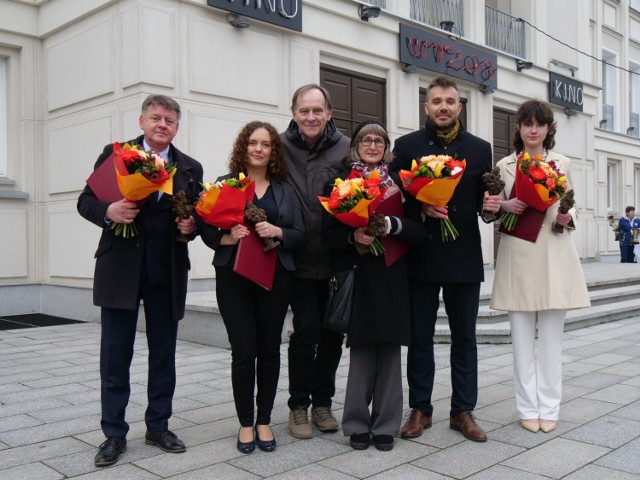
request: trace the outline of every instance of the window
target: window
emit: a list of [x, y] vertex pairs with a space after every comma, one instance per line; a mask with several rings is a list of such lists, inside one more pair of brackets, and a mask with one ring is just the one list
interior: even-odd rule
[[603, 51], [602, 58], [605, 61], [602, 63], [603, 103], [603, 112], [601, 128], [611, 131], [617, 131], [617, 113], [619, 110], [618, 92], [619, 88], [618, 76], [617, 63], [617, 54], [610, 51]]
[[632, 71], [629, 74], [630, 92], [629, 99], [629, 123], [627, 127], [627, 134], [637, 138], [640, 137], [640, 65], [630, 62], [629, 69]]
[[634, 173], [634, 205], [640, 205], [640, 165], [635, 164]]
[[7, 59], [0, 57], [0, 178], [7, 177], [7, 157], [8, 153], [7, 144], [8, 140], [7, 129], [7, 90], [8, 86], [7, 77]]
[[616, 197], [616, 194], [618, 190], [618, 164], [615, 162], [609, 162], [607, 166], [607, 211], [612, 213], [616, 213], [618, 209], [618, 201]]

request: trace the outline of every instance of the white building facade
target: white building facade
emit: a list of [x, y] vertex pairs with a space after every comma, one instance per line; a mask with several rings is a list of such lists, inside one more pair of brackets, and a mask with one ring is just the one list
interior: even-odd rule
[[[572, 237], [584, 262], [619, 253], [606, 217], [621, 214], [626, 205], [640, 205], [640, 0], [575, 0], [531, 2], [527, 0], [228, 0], [224, 2], [197, 0], [0, 0], [0, 226], [0, 316], [36, 312], [96, 322], [99, 313], [90, 300], [95, 253], [100, 231], [77, 214], [76, 201], [104, 144], [137, 137], [141, 102], [150, 93], [163, 93], [178, 100], [184, 112], [175, 144], [203, 164], [206, 180], [224, 173], [231, 144], [241, 126], [254, 119], [266, 120], [283, 131], [291, 119], [291, 93], [302, 84], [318, 81], [333, 91], [337, 124], [346, 132], [365, 117], [384, 119], [393, 139], [420, 127], [423, 93], [431, 80], [443, 72], [455, 76], [465, 101], [464, 124], [468, 130], [494, 144], [494, 162], [511, 151], [512, 119], [519, 104], [532, 97], [552, 101], [558, 127], [556, 149], [573, 160], [573, 183], [581, 221]], [[199, 239], [190, 244], [192, 290], [212, 288], [212, 252]], [[484, 261], [491, 267], [496, 243], [493, 226], [482, 224]], [[423, 52], [412, 62], [403, 61], [409, 33], [417, 30]]]

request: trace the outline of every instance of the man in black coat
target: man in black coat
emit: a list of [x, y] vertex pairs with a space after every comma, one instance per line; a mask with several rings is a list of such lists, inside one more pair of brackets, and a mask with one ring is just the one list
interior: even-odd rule
[[[194, 217], [179, 220], [172, 211], [171, 196], [154, 191], [141, 206], [123, 199], [113, 202], [101, 200], [87, 184], [78, 201], [78, 211], [85, 218], [103, 229], [96, 254], [94, 282], [94, 304], [101, 307], [101, 347], [100, 362], [102, 414], [101, 427], [107, 439], [99, 448], [95, 458], [95, 466], [113, 465], [126, 449], [126, 434], [130, 428], [124, 416], [130, 393], [129, 370], [133, 354], [139, 304], [142, 299], [145, 312], [147, 341], [149, 350], [148, 405], [145, 415], [147, 430], [145, 442], [168, 452], [185, 452], [186, 446], [168, 428], [168, 421], [172, 413], [172, 400], [176, 383], [175, 362], [178, 322], [184, 315], [189, 264], [187, 243], [175, 241], [178, 233], [193, 237], [199, 225]], [[193, 203], [199, 194], [203, 171], [200, 163], [180, 151], [171, 144], [178, 130], [181, 111], [177, 101], [162, 95], [150, 95], [143, 103], [139, 122], [144, 134], [131, 142], [158, 154], [168, 162], [177, 164], [173, 180], [173, 192], [185, 191], [188, 202]], [[137, 234], [128, 238], [117, 236], [111, 222], [136, 225]], [[106, 146], [95, 164], [96, 169], [106, 160], [112, 161], [113, 143]]]
[[[466, 168], [454, 193], [447, 206], [443, 207], [421, 203], [412, 197], [407, 200], [407, 216], [425, 223], [428, 233], [428, 241], [413, 248], [408, 256], [412, 323], [412, 342], [408, 352], [407, 373], [410, 390], [409, 401], [412, 411], [401, 431], [402, 438], [419, 437], [432, 423], [433, 407], [431, 403], [435, 371], [433, 340], [441, 290], [450, 326], [452, 342], [451, 353], [452, 394], [450, 416], [450, 427], [463, 433], [466, 438], [481, 442], [486, 441], [486, 434], [475, 421], [473, 413], [477, 400], [477, 353], [475, 329], [479, 304], [480, 283], [484, 280], [484, 275], [478, 214], [490, 219], [500, 206], [499, 196], [488, 196], [481, 176], [492, 168], [491, 147], [489, 143], [465, 131], [458, 118], [462, 107], [456, 82], [444, 77], [438, 77], [430, 84], [425, 108], [428, 118], [424, 129], [403, 136], [394, 143], [395, 160], [391, 167], [393, 171], [410, 170], [412, 160], [429, 155], [448, 155], [461, 160], [466, 158]], [[448, 217], [459, 232], [459, 237], [454, 240], [443, 241], [439, 220]]]

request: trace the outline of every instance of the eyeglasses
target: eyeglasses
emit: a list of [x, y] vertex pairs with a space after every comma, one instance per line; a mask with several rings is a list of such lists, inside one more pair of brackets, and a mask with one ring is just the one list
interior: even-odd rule
[[369, 147], [373, 144], [378, 148], [386, 145], [386, 141], [385, 140], [380, 138], [376, 139], [373, 139], [369, 137], [367, 137], [360, 139], [360, 143], [365, 146]]

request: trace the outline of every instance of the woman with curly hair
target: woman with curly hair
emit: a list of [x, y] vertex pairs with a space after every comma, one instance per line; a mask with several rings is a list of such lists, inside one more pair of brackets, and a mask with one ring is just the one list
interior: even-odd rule
[[[287, 169], [279, 134], [273, 126], [266, 122], [254, 121], [244, 126], [236, 138], [229, 162], [229, 173], [217, 180], [223, 180], [243, 173], [255, 181], [255, 195], [251, 202], [264, 211], [268, 220], [255, 223], [255, 231], [262, 239], [271, 238], [279, 240], [277, 255], [278, 259], [272, 289], [268, 290], [233, 271], [238, 242], [248, 236], [253, 225], [238, 224], [225, 231], [205, 223], [202, 234], [203, 241], [216, 252], [213, 261], [216, 272], [216, 292], [219, 309], [227, 331], [232, 353], [232, 385], [236, 410], [240, 425], [237, 443], [238, 451], [247, 454], [253, 452], [256, 445], [263, 451], [272, 452], [277, 444], [270, 426], [272, 409], [275, 398], [280, 368], [280, 346], [283, 326], [293, 288], [293, 273], [295, 269], [292, 250], [303, 246], [305, 233], [300, 204], [292, 187], [286, 181]], [[254, 424], [254, 391], [257, 383], [256, 403], [257, 411]]]

